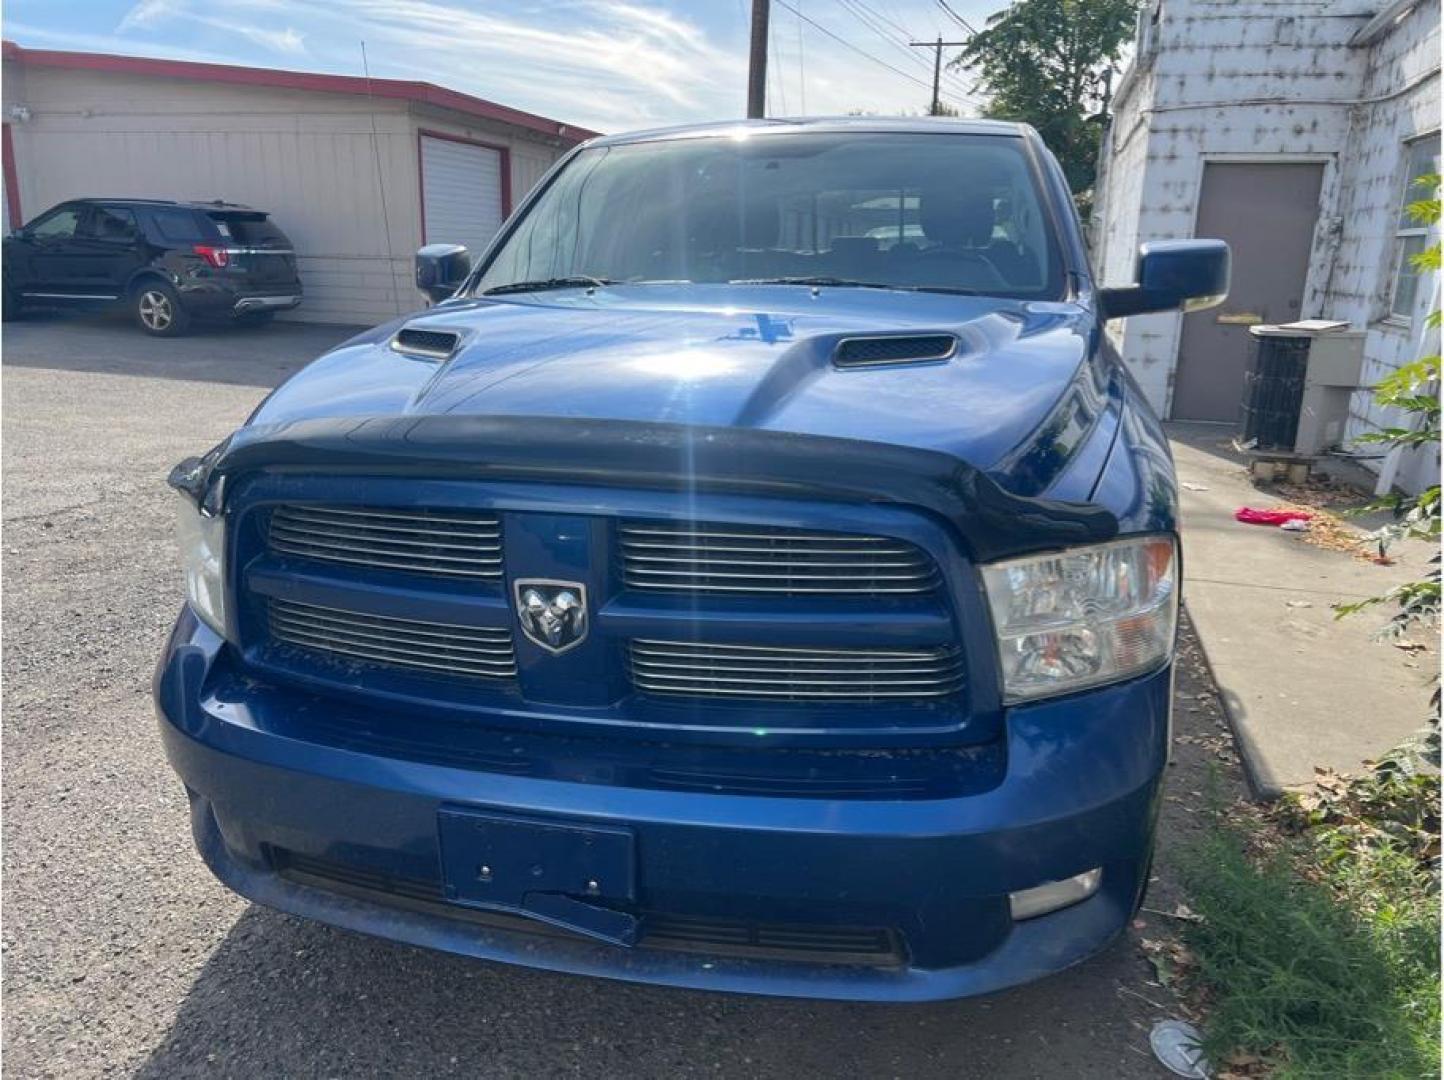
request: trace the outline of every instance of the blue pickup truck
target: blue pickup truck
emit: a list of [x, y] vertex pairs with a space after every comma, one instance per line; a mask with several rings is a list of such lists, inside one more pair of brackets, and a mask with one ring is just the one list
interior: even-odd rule
[[1168, 741], [1180, 575], [1174, 472], [1160, 426], [1103, 336], [1106, 319], [1216, 304], [1228, 290], [1228, 248], [1213, 240], [1145, 244], [1131, 285], [1099, 288], [1061, 170], [1031, 128], [1000, 123], [860, 118], [703, 126], [595, 139], [562, 159], [482, 254], [436, 244], [417, 253], [417, 283], [437, 304], [345, 342], [284, 383], [225, 443], [173, 469], [187, 599], [155, 675], [163, 744], [188, 793], [195, 844], [221, 882], [259, 903], [392, 940], [554, 970], [709, 989], [890, 1002], [983, 993], [1059, 970], [1099, 950], [1125, 926], [1146, 888]]

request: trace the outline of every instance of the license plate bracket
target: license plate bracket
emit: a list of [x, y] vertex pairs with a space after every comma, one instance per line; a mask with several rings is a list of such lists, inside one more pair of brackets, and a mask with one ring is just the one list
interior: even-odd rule
[[520, 912], [594, 936], [627, 944], [635, 937], [635, 920], [604, 905], [632, 903], [636, 898], [635, 838], [628, 828], [536, 818], [480, 810], [444, 807], [437, 813], [444, 896], [452, 902], [471, 906]]

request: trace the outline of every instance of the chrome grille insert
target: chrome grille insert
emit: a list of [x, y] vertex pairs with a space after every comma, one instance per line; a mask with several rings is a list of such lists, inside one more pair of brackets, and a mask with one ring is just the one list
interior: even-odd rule
[[361, 662], [462, 676], [492, 679], [511, 679], [516, 671], [511, 632], [506, 628], [479, 627], [387, 617], [272, 598], [268, 606], [270, 633], [274, 642]]
[[694, 696], [728, 696], [791, 700], [825, 700], [868, 702], [892, 699], [936, 699], [958, 692], [963, 682], [962, 660], [956, 649], [845, 649], [769, 647], [637, 639], [630, 643], [630, 665], [634, 686], [648, 693]]
[[489, 579], [502, 577], [501, 525], [497, 515], [476, 511], [345, 507], [297, 504], [277, 506], [271, 513], [268, 545], [276, 553], [420, 574]]
[[763, 526], [654, 522], [626, 522], [620, 529], [624, 581], [629, 588], [683, 592], [708, 592], [857, 595], [914, 594], [931, 591], [938, 586], [938, 572], [930, 557], [909, 542], [883, 537]]

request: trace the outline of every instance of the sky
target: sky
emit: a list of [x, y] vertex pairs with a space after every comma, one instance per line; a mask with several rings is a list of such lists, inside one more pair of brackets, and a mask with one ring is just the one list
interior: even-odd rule
[[[5, 0], [3, 37], [29, 47], [149, 56], [345, 74], [362, 74], [362, 41], [372, 76], [424, 80], [598, 131], [613, 132], [666, 124], [738, 117], [744, 114], [750, 0]], [[956, 18], [979, 28], [1003, 0], [772, 0], [768, 115], [925, 113], [931, 96], [932, 50], [908, 48], [908, 39], [961, 41], [968, 33]], [[975, 114], [981, 98], [970, 75], [944, 71], [942, 99], [965, 115]]]

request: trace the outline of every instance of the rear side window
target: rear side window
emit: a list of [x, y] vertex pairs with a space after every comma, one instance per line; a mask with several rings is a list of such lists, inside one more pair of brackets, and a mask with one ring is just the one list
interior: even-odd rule
[[167, 241], [187, 244], [207, 241], [214, 238], [205, 232], [196, 214], [191, 211], [183, 209], [153, 209], [148, 212], [157, 232], [161, 238]]
[[290, 242], [286, 235], [264, 215], [213, 214], [208, 215], [223, 236], [241, 246], [273, 248], [290, 248]]

